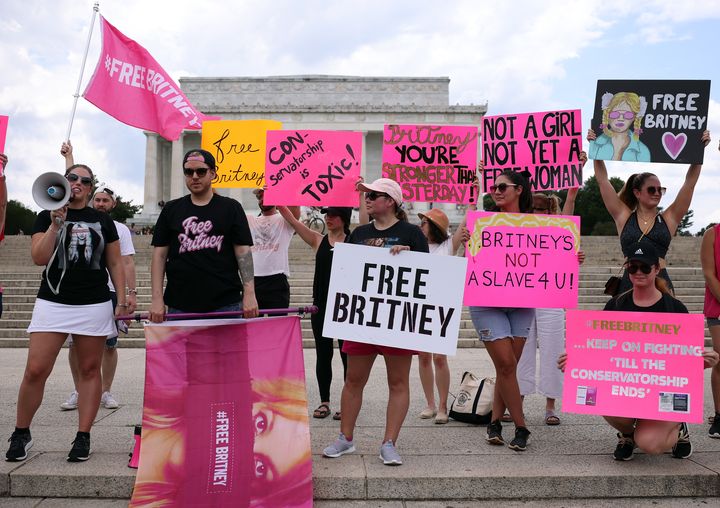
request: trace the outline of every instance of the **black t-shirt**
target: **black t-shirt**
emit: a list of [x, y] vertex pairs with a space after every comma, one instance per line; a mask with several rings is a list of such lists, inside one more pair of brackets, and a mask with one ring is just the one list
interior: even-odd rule
[[[63, 229], [56, 236], [56, 250], [48, 269], [43, 272], [42, 280], [38, 294], [38, 298], [58, 303], [73, 305], [83, 305], [101, 303], [109, 300], [108, 277], [106, 269], [106, 244], [118, 241], [118, 234], [114, 223], [108, 214], [87, 207], [82, 209], [68, 209]], [[50, 212], [46, 210], [39, 213], [33, 228], [33, 234], [46, 232], [51, 224]], [[48, 278], [53, 287], [57, 287], [58, 283], [62, 277], [58, 294], [52, 292], [48, 283]], [[61, 240], [63, 245], [58, 245]]]
[[215, 194], [207, 205], [201, 206], [193, 204], [189, 195], [169, 202], [164, 206], [156, 224], [152, 242], [152, 246], [165, 246], [169, 247], [166, 266], [167, 282], [164, 299], [168, 306], [188, 312], [208, 312], [230, 304], [240, 302], [242, 287], [238, 271], [238, 266], [234, 251], [234, 245], [252, 246], [253, 242], [246, 216], [240, 203], [230, 198]]
[[689, 313], [687, 308], [682, 302], [667, 294], [663, 293], [661, 298], [654, 304], [648, 307], [641, 307], [635, 304], [632, 297], [633, 293], [630, 291], [609, 300], [605, 306], [604, 310], [609, 311], [644, 312], [679, 313]]
[[372, 222], [368, 224], [359, 226], [354, 230], [346, 240], [347, 244], [348, 243], [389, 248], [395, 245], [400, 245], [409, 246], [412, 251], [429, 253], [428, 243], [420, 228], [405, 221], [399, 221], [389, 228], [384, 230], [378, 230]]

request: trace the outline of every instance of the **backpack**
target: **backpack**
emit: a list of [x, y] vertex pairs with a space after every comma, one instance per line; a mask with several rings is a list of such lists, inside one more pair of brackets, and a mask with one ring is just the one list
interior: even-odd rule
[[491, 420], [492, 408], [495, 386], [495, 378], [489, 378], [480, 379], [470, 372], [466, 371], [462, 377], [457, 395], [451, 406], [449, 413], [449, 417], [457, 421], [478, 425], [483, 424], [489, 424]]

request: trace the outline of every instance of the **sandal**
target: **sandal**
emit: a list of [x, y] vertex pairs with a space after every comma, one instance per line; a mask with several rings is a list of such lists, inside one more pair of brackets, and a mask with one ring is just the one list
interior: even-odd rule
[[547, 410], [546, 412], [545, 421], [546, 425], [553, 426], [555, 426], [560, 424], [560, 420], [558, 416], [556, 415], [554, 411]]
[[313, 414], [313, 418], [319, 419], [323, 419], [329, 416], [330, 414], [330, 409], [328, 405], [323, 403], [324, 404], [320, 404], [314, 411]]
[[340, 411], [336, 411], [333, 416], [333, 420], [339, 421], [340, 419], [341, 421], [341, 413]]

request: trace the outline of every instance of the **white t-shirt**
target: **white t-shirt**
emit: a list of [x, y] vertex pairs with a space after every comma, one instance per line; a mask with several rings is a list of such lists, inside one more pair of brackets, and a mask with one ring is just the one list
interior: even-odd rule
[[453, 244], [452, 237], [448, 237], [442, 244], [430, 243], [428, 245], [430, 254], [448, 255], [452, 256], [455, 255], [453, 248]]
[[[132, 235], [128, 227], [124, 224], [114, 221], [113, 221], [116, 227], [118, 233], [120, 245], [120, 252], [122, 256], [134, 255], [135, 251], [132, 239]], [[108, 286], [111, 292], [115, 292], [115, 289], [109, 276], [108, 278]]]
[[247, 215], [253, 241], [252, 251], [255, 276], [268, 276], [283, 273], [289, 277], [290, 273], [288, 255], [289, 247], [294, 231], [291, 225], [287, 223], [279, 212], [269, 216], [255, 216]]

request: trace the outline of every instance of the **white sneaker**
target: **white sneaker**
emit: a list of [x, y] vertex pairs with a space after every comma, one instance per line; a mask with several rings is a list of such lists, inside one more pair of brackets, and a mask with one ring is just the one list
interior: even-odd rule
[[119, 403], [114, 398], [110, 392], [107, 391], [102, 394], [101, 401], [101, 405], [108, 409], [115, 409], [119, 407]]
[[78, 392], [73, 390], [67, 400], [60, 405], [61, 409], [66, 410], [73, 410], [77, 409], [78, 405]]

